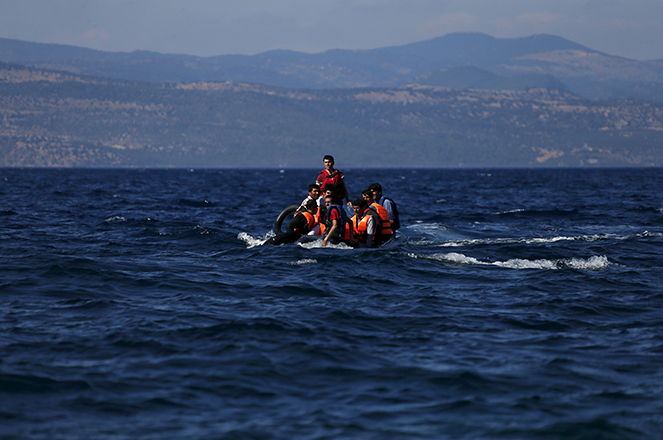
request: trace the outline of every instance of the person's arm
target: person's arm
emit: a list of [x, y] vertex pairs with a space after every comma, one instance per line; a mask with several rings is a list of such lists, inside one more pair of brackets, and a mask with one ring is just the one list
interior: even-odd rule
[[366, 243], [366, 247], [375, 247], [374, 241], [374, 237], [376, 232], [376, 228], [375, 221], [373, 216], [369, 216], [367, 223], [366, 231], [367, 235]]
[[338, 228], [338, 221], [340, 220], [334, 219], [333, 222], [332, 226], [328, 232], [326, 234], [322, 242], [323, 247], [327, 245], [327, 242], [329, 238]]
[[387, 212], [389, 216], [389, 221], [391, 226], [393, 231], [393, 226], [395, 222], [395, 216], [392, 203], [389, 199], [385, 199], [383, 206]]

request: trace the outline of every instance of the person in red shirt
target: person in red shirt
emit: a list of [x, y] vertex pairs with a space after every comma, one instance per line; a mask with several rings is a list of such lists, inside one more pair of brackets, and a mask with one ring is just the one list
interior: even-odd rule
[[325, 185], [330, 184], [334, 185], [335, 191], [334, 195], [338, 200], [338, 204], [342, 204], [344, 198], [348, 202], [346, 203], [351, 204], [344, 180], [344, 174], [340, 171], [334, 168], [335, 161], [333, 156], [329, 155], [325, 155], [323, 160], [325, 169], [321, 171], [316, 181], [320, 184], [321, 192], [324, 193]]
[[325, 219], [325, 230], [322, 243], [323, 248], [329, 242], [336, 244], [342, 242], [350, 246], [352, 242], [352, 227], [348, 222], [347, 215], [343, 209], [343, 207], [335, 204], [335, 197], [331, 195], [325, 196], [325, 203], [327, 207], [327, 211]]

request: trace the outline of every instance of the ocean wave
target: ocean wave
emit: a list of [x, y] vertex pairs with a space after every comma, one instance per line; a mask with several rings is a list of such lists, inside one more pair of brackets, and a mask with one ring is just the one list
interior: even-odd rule
[[610, 264], [606, 256], [593, 256], [587, 259], [578, 258], [560, 259], [553, 260], [545, 259], [538, 259], [534, 260], [526, 259], [511, 259], [504, 261], [495, 261], [493, 262], [482, 260], [459, 253], [435, 254], [416, 254], [410, 253], [409, 256], [416, 259], [424, 259], [442, 262], [452, 265], [465, 266], [495, 266], [513, 269], [529, 269], [552, 270], [566, 269], [591, 270], [605, 270]]
[[563, 218], [572, 216], [577, 214], [577, 210], [573, 209], [569, 210], [559, 209], [544, 210], [524, 209], [514, 209], [494, 212], [490, 215], [499, 216], [512, 216], [527, 217], [538, 218], [542, 217], [549, 218]]
[[[301, 242], [297, 242], [297, 245], [303, 248], [310, 249], [323, 248], [322, 244], [322, 240], [311, 240], [313, 241]], [[343, 243], [334, 244], [328, 242], [324, 248], [335, 249], [355, 249]]]
[[519, 244], [547, 244], [568, 241], [573, 241], [592, 242], [606, 240], [625, 240], [633, 237], [628, 235], [606, 234], [591, 234], [593, 235], [570, 236], [540, 237], [489, 238], [471, 239], [453, 240], [438, 244], [439, 247], [459, 247], [472, 245]]
[[309, 265], [316, 264], [319, 262], [315, 259], [301, 259], [294, 262], [288, 263], [291, 265]]
[[417, 222], [406, 226], [402, 229], [408, 232], [408, 243], [410, 244], [423, 246], [428, 245], [433, 245], [442, 242], [446, 242], [450, 240], [463, 240], [467, 238], [465, 235], [450, 229], [446, 226], [439, 223], [432, 223]]
[[251, 248], [263, 245], [267, 240], [276, 235], [270, 231], [264, 238], [259, 237], [255, 237], [245, 232], [242, 232], [237, 235], [237, 238], [242, 241], [245, 242], [248, 248]]

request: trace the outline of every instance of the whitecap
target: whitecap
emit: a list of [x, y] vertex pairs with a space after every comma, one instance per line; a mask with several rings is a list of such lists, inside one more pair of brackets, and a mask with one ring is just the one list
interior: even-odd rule
[[[251, 248], [262, 245], [270, 238], [269, 234], [263, 238], [255, 237], [245, 232], [242, 232], [238, 234], [237, 238], [243, 241], [247, 244], [248, 248]], [[276, 234], [271, 233], [273, 237]]]
[[328, 242], [325, 248], [322, 245], [322, 239], [319, 240], [315, 240], [306, 242], [297, 242], [296, 244], [301, 247], [308, 249], [319, 248], [345, 249], [355, 249], [343, 243], [333, 244]]
[[518, 213], [525, 212], [525, 209], [512, 209], [514, 210], [510, 210], [497, 212], [492, 213], [492, 215], [496, 215], [513, 214]]
[[607, 268], [610, 264], [606, 256], [593, 256], [586, 260], [573, 258], [564, 262], [566, 265], [571, 268], [583, 270], [603, 270]]
[[506, 261], [498, 261], [492, 262], [481, 260], [458, 253], [453, 252], [444, 254], [407, 254], [412, 258], [433, 260], [453, 265], [466, 266], [474, 266], [478, 265], [487, 266], [494, 266], [518, 270], [525, 269], [556, 270], [565, 268], [569, 268], [581, 270], [605, 270], [610, 264], [606, 256], [593, 256], [587, 259], [578, 258], [562, 259], [557, 260], [539, 259], [534, 260], [524, 259], [510, 259]]
[[605, 240], [623, 240], [630, 237], [613, 234], [593, 234], [595, 235], [573, 236], [539, 237], [525, 238], [501, 238], [479, 239], [473, 239], [453, 240], [442, 243], [437, 246], [442, 247], [457, 247], [470, 245], [493, 244], [545, 244], [569, 241], [584, 241], [589, 242]]
[[315, 259], [302, 259], [297, 261], [288, 263], [291, 265], [307, 265], [316, 264], [319, 262]]
[[503, 262], [497, 262], [491, 263], [497, 266], [514, 269], [538, 269], [553, 270], [559, 268], [555, 261], [542, 259], [537, 260], [517, 259], [513, 259]]
[[459, 253], [437, 254], [425, 255], [427, 254], [421, 255], [410, 253], [409, 256], [414, 258], [421, 259], [426, 259], [444, 262], [447, 263], [459, 265], [485, 265], [491, 263], [486, 263], [472, 257], [469, 257]]

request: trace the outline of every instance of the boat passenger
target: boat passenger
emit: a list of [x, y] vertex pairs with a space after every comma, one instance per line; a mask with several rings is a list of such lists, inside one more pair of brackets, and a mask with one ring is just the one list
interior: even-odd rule
[[315, 216], [319, 208], [315, 200], [307, 202], [305, 210], [296, 213], [292, 220], [289, 221], [286, 227], [286, 231], [268, 239], [264, 244], [271, 245], [280, 245], [288, 243], [293, 243], [304, 235], [316, 230], [318, 223]]
[[286, 228], [287, 232], [296, 232], [300, 234], [300, 236], [308, 234], [312, 230], [313, 230], [318, 221], [316, 217], [318, 213], [318, 206], [316, 200], [310, 200], [306, 203], [304, 211], [298, 211], [291, 221], [287, 224]]
[[378, 204], [374, 199], [373, 192], [369, 189], [367, 189], [362, 192], [362, 196], [369, 206], [369, 207], [377, 212], [379, 216], [381, 224], [381, 233], [377, 240], [377, 244], [379, 245], [387, 241], [393, 237], [393, 233], [391, 227], [391, 225], [388, 213], [385, 208]]
[[325, 226], [324, 237], [322, 242], [322, 246], [326, 246], [328, 242], [335, 244], [343, 242], [349, 245], [351, 244], [352, 236], [352, 228], [348, 223], [348, 218], [342, 206], [335, 204], [335, 197], [331, 195], [325, 196], [325, 204], [327, 208], [327, 213], [325, 219]]
[[327, 154], [323, 159], [325, 169], [321, 171], [316, 181], [320, 184], [321, 189], [324, 193], [326, 186], [330, 184], [334, 185], [335, 191], [334, 195], [339, 199], [341, 205], [344, 198], [347, 202], [350, 205], [349, 195], [344, 182], [344, 174], [340, 171], [334, 168], [335, 161], [333, 156]]
[[353, 244], [356, 243], [356, 247], [376, 247], [376, 237], [380, 237], [380, 226], [381, 224], [379, 216], [375, 210], [369, 208], [368, 203], [362, 198], [358, 198], [352, 202], [353, 209], [355, 214], [352, 218], [351, 224], [353, 225]]
[[325, 203], [324, 200], [327, 195], [332, 195], [334, 198], [334, 204], [341, 205], [343, 204], [343, 199], [341, 198], [336, 197], [336, 190], [333, 184], [327, 184], [322, 192], [322, 194], [320, 198], [321, 202], [320, 205], [324, 207]]
[[400, 228], [400, 221], [398, 209], [395, 203], [392, 199], [383, 196], [381, 184], [377, 183], [372, 183], [368, 188], [373, 192], [374, 198], [377, 203], [385, 208], [389, 216], [390, 223], [393, 234]]
[[308, 195], [302, 202], [299, 207], [297, 211], [298, 212], [305, 210], [305, 207], [308, 201], [313, 200], [320, 206], [320, 189], [319, 184], [315, 183], [308, 186]]

